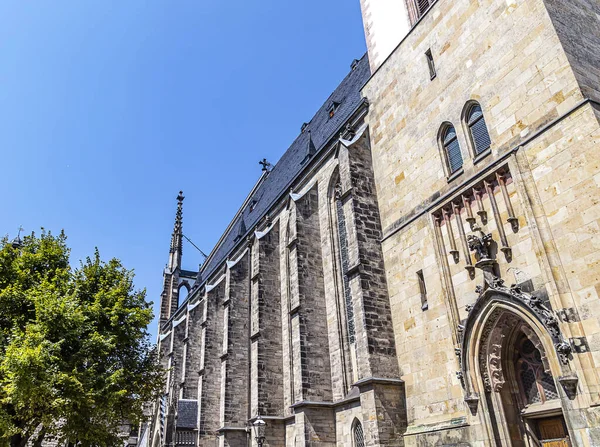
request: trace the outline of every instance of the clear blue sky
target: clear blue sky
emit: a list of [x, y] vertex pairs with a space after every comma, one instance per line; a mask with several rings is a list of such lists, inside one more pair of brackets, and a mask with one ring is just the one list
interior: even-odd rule
[[[2, 210], [0, 216], [0, 234], [14, 236], [20, 224], [28, 232], [44, 227], [56, 232], [64, 229], [69, 237], [73, 265], [99, 247], [102, 258], [117, 257], [136, 272], [136, 286], [145, 289], [157, 309], [175, 212], [177, 191], [184, 189], [184, 233], [208, 253], [261, 173], [258, 161], [264, 157], [275, 163], [299, 132], [301, 123], [308, 120], [348, 72], [351, 61], [366, 52], [358, 0], [307, 0], [299, 2], [233, 0], [228, 2], [211, 0], [39, 1], [5, 1], [0, 4], [0, 133]], [[196, 269], [202, 258], [189, 244], [184, 247], [184, 268]]]

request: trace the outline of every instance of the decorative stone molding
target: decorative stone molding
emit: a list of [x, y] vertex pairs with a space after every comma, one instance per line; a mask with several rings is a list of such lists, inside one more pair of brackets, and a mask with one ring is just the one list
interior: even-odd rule
[[[510, 224], [512, 230], [515, 234], [519, 229], [519, 220], [514, 211], [507, 185], [512, 183], [512, 178], [508, 166], [504, 165], [476, 180], [470, 181], [456, 191], [449, 194], [437, 204], [432, 212], [433, 221], [440, 230], [437, 236], [437, 242], [445, 252], [450, 254], [457, 265], [461, 260], [471, 279], [475, 278], [475, 267], [471, 259], [471, 252], [474, 251], [479, 260], [480, 265], [487, 263], [493, 264], [492, 255], [495, 250], [495, 242], [491, 239], [491, 235], [484, 233], [481, 227], [485, 227], [492, 216], [499, 236], [498, 250], [503, 253], [507, 260], [512, 259], [512, 253], [507, 237], [506, 223]], [[508, 212], [508, 219], [499, 211], [503, 206]], [[466, 235], [468, 228], [479, 235]], [[490, 208], [491, 214], [486, 210], [486, 206]], [[409, 220], [402, 224], [407, 225]], [[445, 227], [445, 232], [440, 231]], [[386, 234], [385, 239], [390, 235]]]
[[575, 373], [569, 374], [571, 375], [562, 376], [558, 378], [559, 383], [563, 386], [563, 388], [569, 399], [574, 399], [577, 393], [577, 387], [579, 379]]
[[544, 367], [544, 371], [549, 374], [551, 373], [549, 362], [547, 356], [540, 339], [534, 331], [527, 325], [523, 325], [521, 329], [525, 334], [529, 340], [533, 343], [536, 349], [540, 352], [541, 356], [541, 361]]
[[479, 237], [475, 235], [471, 234], [467, 236], [467, 240], [468, 244], [470, 250], [475, 252], [478, 259], [478, 265], [476, 264], [475, 268], [480, 268], [484, 265], [483, 263], [493, 262], [490, 250], [493, 239], [491, 234], [485, 234], [479, 226], [474, 225], [471, 229], [480, 233]]
[[[474, 395], [468, 369], [467, 355], [472, 338], [473, 328], [492, 303], [506, 304], [510, 307], [520, 309], [539, 321], [549, 334], [560, 362], [566, 366], [572, 357], [572, 346], [563, 336], [560, 330], [558, 320], [553, 312], [537, 295], [523, 292], [518, 285], [505, 286], [504, 280], [495, 275], [493, 267], [495, 263], [491, 256], [490, 247], [493, 242], [491, 235], [476, 227], [475, 231], [479, 232], [481, 236], [469, 235], [469, 248], [477, 253], [478, 260], [476, 267], [483, 272], [484, 284], [476, 287], [478, 297], [475, 303], [467, 307], [468, 317], [459, 328], [461, 347], [457, 349], [461, 369], [457, 374], [468, 396]], [[498, 309], [487, 317], [478, 342], [481, 346], [478, 361], [484, 387], [486, 392], [499, 392], [505, 383], [501, 361], [501, 352], [504, 338], [508, 330], [519, 324], [520, 318], [509, 310]], [[545, 370], [549, 371], [549, 363], [541, 342], [533, 330], [522, 323], [523, 331], [542, 354], [542, 360]], [[567, 376], [561, 383], [567, 392], [576, 392], [576, 381]], [[476, 406], [470, 407], [476, 411]]]
[[478, 407], [479, 403], [479, 396], [476, 392], [466, 396], [464, 400], [473, 415], [475, 415], [477, 412]]

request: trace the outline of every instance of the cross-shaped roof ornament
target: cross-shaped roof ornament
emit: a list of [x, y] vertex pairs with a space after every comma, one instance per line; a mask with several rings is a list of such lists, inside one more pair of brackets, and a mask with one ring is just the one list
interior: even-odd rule
[[265, 172], [270, 172], [272, 166], [270, 162], [268, 162], [266, 158], [262, 158], [264, 159], [261, 161], [259, 161], [259, 163], [262, 167], [262, 171]]

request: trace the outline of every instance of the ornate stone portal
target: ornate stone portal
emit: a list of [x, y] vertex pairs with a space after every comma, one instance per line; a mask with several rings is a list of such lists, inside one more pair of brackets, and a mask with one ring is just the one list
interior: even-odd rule
[[[566, 365], [572, 357], [572, 348], [560, 332], [558, 321], [553, 312], [538, 296], [524, 292], [516, 283], [507, 288], [504, 282], [494, 271], [496, 262], [492, 254], [493, 239], [491, 234], [487, 234], [476, 226], [472, 229], [480, 235], [473, 234], [468, 236], [469, 249], [474, 251], [477, 259], [475, 267], [483, 272], [484, 284], [476, 287], [478, 297], [474, 304], [467, 307], [468, 317], [459, 328], [461, 347], [455, 350], [460, 360], [460, 370], [457, 374], [466, 392], [465, 401], [474, 415], [477, 411], [479, 398], [470, 381], [468, 355], [469, 347], [473, 337], [472, 333], [477, 323], [485, 314], [490, 305], [496, 303], [509, 305], [496, 308], [487, 318], [478, 341], [480, 347], [477, 360], [484, 386], [486, 392], [500, 392], [505, 383], [505, 376], [502, 366], [502, 351], [507, 335], [517, 328], [525, 334], [541, 354], [541, 360], [545, 371], [549, 373], [550, 369], [546, 353], [538, 336], [517, 314], [510, 311], [506, 307], [520, 309], [538, 320], [551, 337], [557, 356], [562, 364]], [[576, 377], [569, 376], [569, 380], [561, 378], [559, 380], [569, 395], [576, 392]]]

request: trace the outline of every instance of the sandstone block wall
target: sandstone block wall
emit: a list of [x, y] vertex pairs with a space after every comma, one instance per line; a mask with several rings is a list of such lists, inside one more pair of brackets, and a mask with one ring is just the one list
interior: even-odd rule
[[[200, 288], [193, 291], [185, 307], [179, 309], [162, 329], [161, 352], [170, 371], [167, 393], [177, 392], [176, 398], [198, 399], [197, 445], [245, 446], [248, 441], [246, 425], [260, 415], [267, 421], [267, 441], [272, 445], [345, 445], [357, 420], [361, 423], [367, 445], [398, 445], [394, 424], [405, 425], [405, 416], [396, 417], [396, 408], [402, 408], [403, 389], [398, 375], [393, 328], [380, 243], [381, 231], [366, 127], [362, 120], [364, 106], [351, 124], [354, 129], [343, 143], [335, 139], [310, 170], [276, 206], [273, 213], [260, 222], [253, 235], [246, 240], [241, 240], [224, 265]], [[155, 428], [162, 425], [162, 441], [178, 439], [176, 406], [170, 406], [161, 412], [156, 406]], [[357, 382], [375, 378], [393, 379], [387, 398], [373, 392], [370, 384], [363, 383], [365, 393], [364, 400]], [[346, 185], [344, 199], [339, 202], [332, 186], [337, 182]], [[351, 339], [349, 334], [348, 305], [357, 331]], [[342, 249], [338, 240], [343, 232], [344, 238], [345, 262], [341, 263]], [[344, 219], [331, 212], [340, 209]]]
[[[556, 315], [574, 315], [562, 319], [560, 327], [576, 351], [569, 366], [581, 378], [578, 398], [562, 404], [570, 425], [570, 434], [582, 445], [593, 445], [597, 438], [594, 405], [598, 398], [598, 363], [595, 345], [588, 342], [597, 338], [597, 298], [598, 274], [595, 235], [598, 188], [598, 131], [597, 106], [587, 101], [597, 86], [596, 21], [596, 3], [508, 0], [446, 1], [439, 0], [374, 75], [362, 91], [371, 103], [367, 118], [383, 235], [382, 241], [400, 373], [406, 387], [408, 425], [405, 436], [405, 445], [429, 445], [433, 442], [452, 442], [486, 446], [490, 441], [482, 419], [472, 415], [464, 401], [464, 392], [457, 374], [459, 364], [455, 352], [460, 336], [459, 324], [468, 316], [466, 308], [478, 298], [474, 288], [483, 282], [481, 272], [473, 268], [476, 260], [465, 246], [466, 235], [474, 231], [468, 221], [471, 212], [475, 223], [491, 234], [497, 244], [498, 273], [509, 283], [523, 283], [546, 294]], [[474, 100], [481, 105], [492, 142], [490, 151], [476, 157], [463, 120], [465, 105]], [[449, 178], [438, 139], [440, 126], [447, 121], [455, 125], [464, 163], [462, 171]], [[418, 271], [424, 272], [428, 308], [423, 310]], [[430, 48], [438, 75], [431, 81], [425, 55]], [[582, 33], [590, 39], [579, 45]]]
[[257, 414], [271, 416], [284, 415], [283, 388], [283, 365], [284, 361], [282, 347], [281, 303], [280, 284], [280, 238], [279, 223], [275, 223], [268, 233], [261, 238], [256, 240], [253, 253], [254, 257], [253, 270], [253, 300], [252, 329], [253, 364], [252, 377], [253, 381], [252, 390], [253, 394], [251, 414]]
[[221, 277], [218, 284], [213, 284], [211, 290], [205, 292], [205, 318], [202, 323], [203, 329], [200, 378], [198, 395], [199, 409], [199, 422], [198, 426], [199, 438], [199, 446], [205, 446], [214, 445], [214, 437], [220, 427], [220, 423], [222, 386], [221, 381], [222, 374], [223, 334], [224, 328], [223, 324], [224, 318], [223, 302], [225, 294], [225, 280]]

